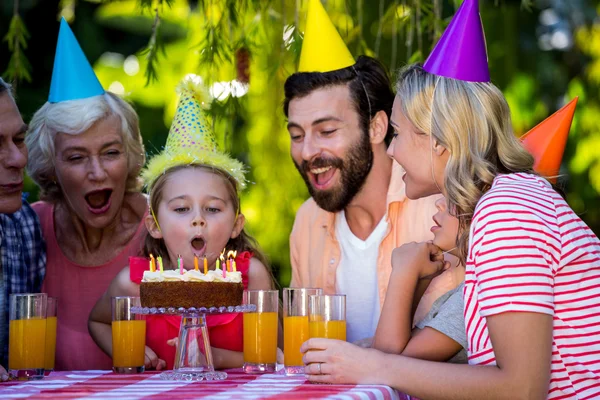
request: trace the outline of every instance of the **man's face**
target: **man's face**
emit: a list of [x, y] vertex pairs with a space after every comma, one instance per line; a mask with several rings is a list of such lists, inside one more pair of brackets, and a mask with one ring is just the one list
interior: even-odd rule
[[296, 167], [305, 181], [311, 196], [322, 209], [332, 212], [337, 212], [344, 209], [361, 189], [371, 169], [373, 158], [373, 150], [368, 135], [362, 131], [359, 122], [359, 116], [351, 100], [349, 90], [345, 84], [315, 90], [305, 97], [290, 100], [288, 112], [288, 129], [291, 139], [291, 155]]
[[7, 92], [0, 94], [0, 213], [6, 214], [18, 211], [21, 207], [21, 197], [23, 185], [23, 171], [27, 162], [27, 151], [24, 140], [27, 127], [23, 121], [15, 102]]

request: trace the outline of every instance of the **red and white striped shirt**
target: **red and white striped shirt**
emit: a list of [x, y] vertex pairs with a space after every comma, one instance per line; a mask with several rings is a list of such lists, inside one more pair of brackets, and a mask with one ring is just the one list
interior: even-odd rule
[[495, 365], [496, 361], [486, 322], [486, 317], [506, 312], [532, 312], [553, 315], [553, 339], [549, 399], [588, 399], [600, 397], [600, 241], [545, 179], [529, 174], [510, 174], [496, 177], [491, 189], [482, 196], [475, 209], [470, 232], [470, 245], [466, 268], [464, 295], [465, 307], [465, 319], [470, 364]]

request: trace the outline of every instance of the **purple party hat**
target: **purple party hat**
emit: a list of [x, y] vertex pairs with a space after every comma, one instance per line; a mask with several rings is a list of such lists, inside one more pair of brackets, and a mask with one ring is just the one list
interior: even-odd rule
[[479, 82], [489, 82], [490, 78], [487, 60], [486, 43], [479, 11], [478, 0], [464, 0], [462, 4], [448, 26], [425, 63], [423, 67], [427, 72], [440, 76], [464, 81]]

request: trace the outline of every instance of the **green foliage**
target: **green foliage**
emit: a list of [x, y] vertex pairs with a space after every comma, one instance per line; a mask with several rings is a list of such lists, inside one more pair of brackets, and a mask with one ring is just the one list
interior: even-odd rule
[[[296, 211], [309, 195], [289, 156], [289, 137], [282, 109], [284, 81], [296, 70], [300, 54], [308, 0], [105, 0], [100, 2], [61, 0], [62, 9], [72, 9], [77, 18], [89, 18], [81, 24], [95, 24], [110, 32], [120, 32], [122, 42], [139, 44], [126, 46], [99, 46], [101, 57], [94, 61], [94, 69], [104, 87], [120, 93], [136, 106], [148, 155], [162, 150], [178, 99], [173, 88], [188, 74], [198, 75], [211, 90], [213, 97], [209, 112], [220, 146], [248, 165], [250, 186], [242, 196], [242, 211], [245, 215], [249, 232], [256, 237], [270, 259], [281, 284], [285, 286], [290, 278], [288, 240]], [[536, 37], [531, 27], [536, 21], [534, 0], [481, 2], [494, 83], [502, 89], [510, 105], [516, 134], [524, 133], [556, 109], [558, 96], [567, 100], [578, 94], [580, 99], [565, 159], [569, 202], [596, 232], [600, 232], [600, 211], [597, 206], [600, 189], [600, 130], [597, 124], [600, 107], [600, 24], [583, 27], [576, 33], [576, 46], [583, 53], [585, 69], [570, 71], [562, 86], [552, 78], [567, 76], [558, 66], [580, 54], [555, 59], [530, 48], [523, 55], [519, 41], [524, 37]], [[400, 65], [424, 60], [461, 0], [323, 0], [334, 24], [355, 56], [362, 54], [377, 56], [393, 72]], [[18, 43], [20, 56], [26, 44], [26, 29], [16, 36], [11, 24], [9, 43]], [[95, 42], [97, 37], [78, 37], [81, 43]], [[54, 49], [48, 48], [48, 58], [52, 59]], [[14, 71], [21, 71], [23, 64], [19, 64]]]
[[2, 75], [13, 81], [18, 81], [25, 80], [29, 82], [31, 81], [31, 66], [28, 61], [23, 52], [27, 47], [27, 39], [29, 38], [29, 34], [19, 14], [15, 13], [11, 20], [8, 32], [4, 37], [4, 41], [8, 42], [8, 46], [11, 54], [7, 69]]

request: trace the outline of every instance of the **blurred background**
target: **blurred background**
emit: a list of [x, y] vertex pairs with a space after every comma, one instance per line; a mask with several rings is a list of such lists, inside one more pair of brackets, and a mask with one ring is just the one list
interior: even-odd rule
[[[174, 88], [187, 74], [197, 74], [210, 89], [212, 122], [222, 148], [249, 165], [251, 185], [242, 196], [242, 209], [247, 219], [249, 232], [256, 237], [270, 259], [275, 273], [282, 285], [287, 286], [290, 276], [288, 240], [296, 210], [309, 195], [289, 156], [289, 139], [282, 110], [284, 80], [295, 71], [299, 57], [307, 4], [305, 0], [2, 0], [0, 8], [0, 74], [15, 84], [18, 105], [26, 122], [47, 101], [60, 17], [67, 19], [104, 88], [122, 96], [133, 104], [138, 113], [148, 155], [161, 151], [178, 101]], [[504, 93], [510, 105], [516, 134], [521, 135], [577, 95], [579, 100], [561, 170], [563, 176], [559, 182], [567, 194], [569, 203], [596, 234], [600, 236], [600, 0], [479, 0], [486, 35], [492, 80]], [[365, 54], [378, 58], [387, 65], [393, 78], [398, 68], [408, 63], [424, 60], [461, 2], [457, 0], [322, 0], [328, 12], [354, 56]], [[28, 180], [26, 187], [31, 203], [37, 199], [37, 188]]]

